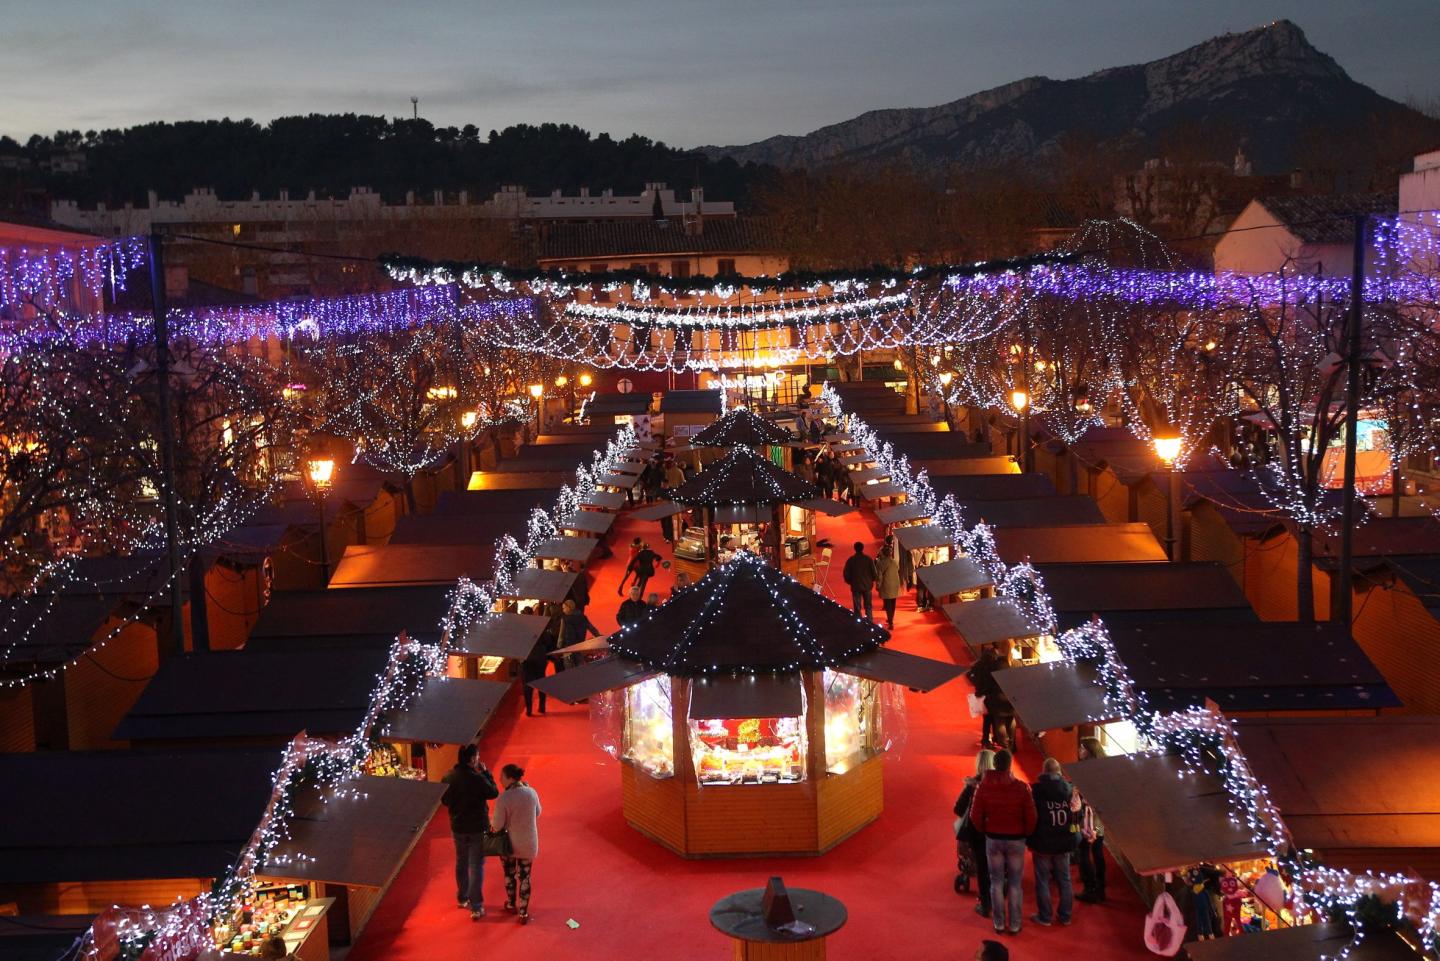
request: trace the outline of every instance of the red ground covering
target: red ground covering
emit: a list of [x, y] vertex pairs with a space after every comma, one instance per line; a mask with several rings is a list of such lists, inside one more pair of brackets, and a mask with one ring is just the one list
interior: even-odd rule
[[[979, 727], [966, 710], [967, 683], [961, 679], [930, 695], [908, 695], [909, 739], [901, 756], [886, 759], [884, 816], [823, 857], [686, 861], [634, 832], [622, 819], [618, 765], [592, 744], [586, 707], [552, 703], [548, 717], [508, 719], [491, 727], [481, 746], [488, 764], [520, 763], [542, 799], [541, 850], [533, 871], [532, 923], [524, 928], [500, 909], [504, 891], [498, 861], [489, 861], [486, 880], [488, 918], [474, 924], [454, 903], [453, 848], [444, 811], [438, 814], [350, 954], [351, 961], [470, 961], [478, 956], [562, 959], [730, 959], [730, 944], [708, 924], [708, 909], [720, 897], [779, 874], [792, 886], [822, 889], [844, 901], [850, 922], [828, 941], [831, 959], [971, 959], [981, 938], [994, 937], [989, 921], [974, 914], [974, 896], [952, 893], [955, 862], [951, 809], [965, 775], [973, 770]], [[1016, 961], [1150, 958], [1141, 944], [1142, 906], [1111, 863], [1110, 901], [1101, 907], [1077, 903], [1073, 926], [1047, 928], [1027, 922], [1020, 936], [1003, 938]], [[598, 564], [589, 615], [603, 632], [615, 627], [616, 588], [630, 538], [643, 535], [667, 557], [657, 524], [622, 518], [615, 527], [616, 558]], [[960, 643], [941, 615], [915, 613], [913, 595], [901, 598], [894, 647], [949, 660]], [[837, 562], [858, 538], [874, 544], [880, 529], [872, 514], [821, 520], [821, 534], [835, 543]], [[672, 584], [668, 570], [652, 582], [665, 598]], [[1019, 758], [1027, 773], [1039, 768], [1033, 749]], [[831, 576], [832, 596], [844, 590], [838, 562]], [[1027, 861], [1026, 917], [1035, 909]]]

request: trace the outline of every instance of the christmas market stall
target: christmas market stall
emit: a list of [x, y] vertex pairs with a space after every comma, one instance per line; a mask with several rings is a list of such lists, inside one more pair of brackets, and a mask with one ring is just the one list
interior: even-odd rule
[[686, 574], [692, 581], [704, 575], [712, 564], [725, 561], [734, 551], [743, 549], [762, 554], [787, 573], [813, 584], [814, 512], [844, 513], [849, 507], [821, 498], [817, 487], [745, 447], [736, 447], [724, 457], [671, 492], [672, 500], [636, 511], [636, 518], [656, 519], [689, 511], [695, 515], [692, 522], [678, 529], [673, 561], [676, 572]]
[[549, 616], [541, 613], [487, 612], [475, 619], [462, 636], [449, 638], [447, 653], [449, 657], [448, 673], [452, 676], [483, 679], [513, 685], [520, 675], [520, 665], [533, 651], [550, 620]]
[[1165, 551], [1148, 525], [1141, 523], [1081, 524], [1057, 526], [1032, 525], [996, 528], [993, 533], [996, 552], [1003, 561], [1011, 565], [1024, 561], [1036, 564], [1083, 563], [1155, 563], [1168, 561]]
[[789, 431], [743, 407], [736, 407], [689, 438], [692, 450], [714, 449], [717, 456], [725, 450], [741, 447], [746, 447], [766, 457], [787, 470], [794, 470], [794, 438]]
[[916, 569], [916, 576], [921, 585], [929, 592], [935, 604], [942, 605], [955, 601], [968, 601], [991, 596], [994, 592], [994, 584], [992, 579], [972, 557], [959, 557]]
[[822, 853], [874, 820], [882, 812], [882, 756], [903, 738], [903, 687], [926, 692], [960, 675], [957, 666], [884, 648], [888, 633], [778, 571], [753, 554], [742, 553], [643, 618], [610, 636], [611, 655], [536, 682], [536, 687], [570, 703], [590, 698], [599, 739], [620, 759], [624, 816], [633, 827], [675, 852], [691, 857]]
[[941, 608], [965, 645], [970, 658], [977, 661], [987, 647], [995, 647], [1003, 665], [1032, 664], [1055, 659], [1053, 641], [1044, 629], [1025, 614], [1014, 599], [996, 596], [943, 604]]
[[415, 640], [432, 644], [440, 639], [442, 622], [450, 610], [450, 596], [454, 584], [406, 587], [354, 588], [343, 591], [286, 591], [273, 593], [250, 633], [246, 649], [281, 649], [348, 646], [360, 637], [377, 646], [386, 647], [403, 631]]
[[1110, 627], [1176, 619], [1179, 611], [1183, 619], [1210, 624], [1251, 623], [1258, 620], [1244, 593], [1225, 566], [1218, 562], [1176, 562], [1168, 563], [1081, 563], [1036, 565], [1062, 630], [1081, 625], [1097, 615]]
[[510, 683], [443, 676], [427, 676], [420, 684], [420, 688], [404, 707], [393, 713], [381, 714], [375, 746], [372, 750], [371, 772], [381, 774], [420, 771], [427, 780], [438, 781], [456, 765], [460, 748], [477, 740], [513, 687]]
[[1184, 950], [1190, 961], [1332, 961], [1341, 957], [1348, 961], [1416, 961], [1424, 956], [1398, 931], [1382, 920], [1356, 944], [1356, 930], [1344, 924], [1328, 923], [1295, 926], [1244, 937], [1230, 937], [1187, 943]]

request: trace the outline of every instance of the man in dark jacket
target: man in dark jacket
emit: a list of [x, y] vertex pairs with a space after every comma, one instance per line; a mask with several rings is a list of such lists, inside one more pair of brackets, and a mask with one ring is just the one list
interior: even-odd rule
[[[1049, 926], [1055, 919], [1062, 925], [1070, 925], [1073, 900], [1070, 860], [1075, 844], [1076, 834], [1072, 832], [1070, 807], [1072, 787], [1062, 776], [1059, 762], [1053, 758], [1046, 758], [1042, 773], [1033, 786], [1032, 790], [1037, 816], [1036, 827], [1029, 839], [1035, 874], [1037, 911], [1030, 919], [1043, 926]], [[1051, 881], [1058, 885], [1060, 896], [1058, 915], [1052, 915]]]
[[865, 617], [873, 623], [873, 589], [876, 579], [876, 572], [873, 559], [865, 554], [863, 542], [854, 542], [854, 553], [846, 562], [843, 569], [843, 579], [851, 588], [854, 613], [859, 616], [863, 607]]
[[1035, 830], [1037, 814], [1029, 786], [1011, 774], [1012, 757], [1009, 751], [1001, 750], [994, 757], [995, 770], [986, 773], [975, 793], [970, 812], [971, 824], [986, 837], [986, 850], [991, 886], [992, 922], [997, 934], [1007, 930], [1011, 933], [1019, 933], [1022, 927], [1023, 897], [1021, 888], [1026, 840]]
[[635, 578], [633, 586], [638, 587], [643, 597], [646, 584], [655, 575], [657, 562], [661, 561], [659, 555], [650, 548], [648, 544], [643, 544], [639, 552], [632, 558], [622, 579], [622, 585], [632, 572]]
[[628, 598], [622, 602], [617, 613], [617, 621], [620, 626], [625, 627], [643, 617], [649, 608], [642, 599], [641, 587], [637, 584], [631, 587]]
[[478, 758], [478, 747], [472, 743], [461, 747], [458, 764], [442, 778], [447, 787], [441, 800], [448, 810], [456, 851], [457, 902], [460, 908], [470, 908], [472, 920], [477, 921], [485, 915], [482, 892], [484, 868], [483, 840], [490, 824], [488, 802], [498, 797], [499, 792], [492, 774]]
[[[1002, 666], [997, 650], [993, 645], [988, 645], [983, 648], [979, 658], [965, 674], [974, 687], [974, 695], [983, 700], [999, 689], [994, 677], [995, 670]], [[982, 715], [981, 748], [991, 748], [993, 744], [993, 716], [987, 711]]]

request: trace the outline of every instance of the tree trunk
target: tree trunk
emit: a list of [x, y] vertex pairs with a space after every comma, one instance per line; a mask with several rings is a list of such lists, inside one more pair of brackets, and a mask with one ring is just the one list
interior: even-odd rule
[[1300, 525], [1296, 534], [1297, 542], [1297, 620], [1304, 623], [1314, 622], [1314, 589], [1312, 563], [1312, 554], [1313, 550], [1312, 533], [1309, 525]]
[[1401, 513], [1402, 481], [1402, 477], [1399, 463], [1397, 461], [1392, 468], [1392, 517], [1399, 517]]

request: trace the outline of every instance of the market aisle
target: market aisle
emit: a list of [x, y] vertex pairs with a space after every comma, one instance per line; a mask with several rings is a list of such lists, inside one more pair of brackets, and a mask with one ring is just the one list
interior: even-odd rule
[[[542, 799], [541, 852], [534, 870], [533, 923], [523, 928], [499, 909], [504, 896], [498, 862], [490, 862], [486, 881], [488, 918], [474, 924], [454, 904], [453, 849], [442, 809], [349, 956], [355, 961], [470, 961], [481, 951], [520, 957], [608, 959], [641, 958], [718, 961], [730, 957], [730, 946], [707, 922], [713, 901], [779, 873], [789, 884], [826, 890], [848, 905], [851, 920], [828, 944], [833, 959], [969, 959], [991, 925], [973, 913], [974, 898], [952, 893], [955, 860], [951, 809], [964, 776], [972, 770], [979, 728], [966, 709], [967, 684], [962, 680], [929, 694], [908, 697], [909, 737], [900, 754], [886, 762], [885, 815], [824, 857], [686, 861], [630, 830], [621, 816], [618, 764], [592, 745], [587, 708], [555, 704], [549, 715], [493, 726], [481, 747], [487, 764], [520, 763]], [[1029, 923], [1020, 937], [1005, 939], [1016, 961], [1050, 961], [1064, 953], [1087, 959], [1150, 958], [1140, 943], [1142, 906], [1117, 875], [1107, 906], [1078, 905], [1072, 927], [1044, 929]], [[622, 518], [615, 526], [615, 556], [597, 565], [589, 616], [603, 632], [614, 628], [618, 584], [631, 537], [642, 536], [661, 549], [658, 524]], [[919, 654], [951, 660], [943, 633], [951, 630], [939, 614], [916, 615], [912, 596], [900, 599], [895, 647]], [[836, 545], [831, 594], [846, 594], [839, 569], [857, 538], [875, 544], [880, 525], [866, 512], [820, 522], [820, 534]], [[673, 582], [669, 571], [660, 571], [652, 586], [665, 598]], [[1039, 767], [1033, 750], [1020, 758], [1028, 773]], [[1026, 913], [1033, 911], [1033, 896], [1027, 883]]]

